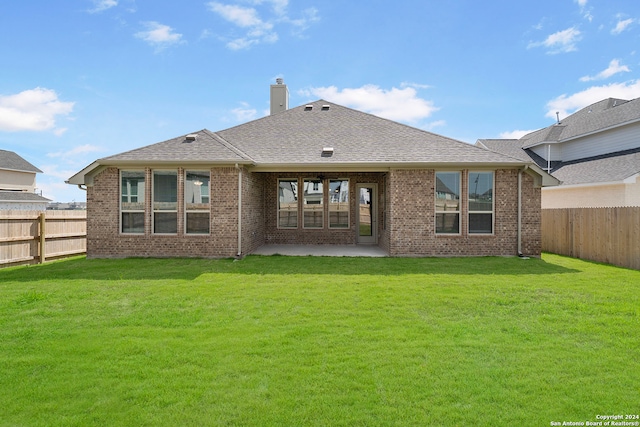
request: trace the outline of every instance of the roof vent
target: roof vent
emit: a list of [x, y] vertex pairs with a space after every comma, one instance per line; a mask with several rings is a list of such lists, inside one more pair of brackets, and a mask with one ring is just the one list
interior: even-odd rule
[[196, 140], [198, 135], [196, 134], [188, 134], [186, 137], [186, 141], [191, 142]]
[[323, 147], [321, 156], [324, 157], [330, 157], [333, 155], [334, 149], [333, 147]]
[[309, 104], [305, 105], [305, 110], [308, 111], [313, 109], [313, 104]]
[[328, 110], [330, 109], [330, 105], [328, 104], [324, 104], [321, 109], [324, 111]]

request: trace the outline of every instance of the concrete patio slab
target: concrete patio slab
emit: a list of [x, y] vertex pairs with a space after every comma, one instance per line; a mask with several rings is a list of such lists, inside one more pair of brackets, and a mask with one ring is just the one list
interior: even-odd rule
[[252, 253], [254, 255], [274, 255], [276, 254], [288, 256], [322, 256], [345, 257], [388, 257], [387, 252], [377, 246], [369, 245], [313, 245], [276, 244], [272, 245], [263, 245]]

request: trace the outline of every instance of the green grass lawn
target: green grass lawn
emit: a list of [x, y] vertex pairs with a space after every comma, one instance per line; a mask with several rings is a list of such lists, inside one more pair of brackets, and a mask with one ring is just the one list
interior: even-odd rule
[[553, 421], [596, 421], [596, 415], [640, 413], [640, 272], [546, 254], [542, 259], [495, 258], [419, 259], [250, 256], [241, 261], [166, 259], [88, 260], [80, 258], [43, 265], [0, 269], [0, 426], [185, 426], [223, 425], [324, 426], [415, 425], [548, 426]]

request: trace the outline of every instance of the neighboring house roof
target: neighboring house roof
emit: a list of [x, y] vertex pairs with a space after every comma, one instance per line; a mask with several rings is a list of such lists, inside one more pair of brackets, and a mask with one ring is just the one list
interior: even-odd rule
[[524, 143], [522, 140], [512, 139], [479, 139], [477, 144], [492, 151], [501, 153], [525, 161], [531, 161], [531, 159], [522, 148]]
[[[525, 141], [513, 139], [479, 139], [476, 144], [477, 145], [493, 151], [507, 155], [525, 161], [532, 161], [541, 168], [546, 170], [548, 166], [547, 161], [536, 153], [529, 149], [524, 149], [523, 146]], [[551, 168], [560, 164], [562, 162], [555, 161], [551, 161]]]
[[436, 178], [436, 191], [437, 193], [446, 194], [457, 194], [457, 193], [453, 191], [445, 184], [444, 184], [440, 178]]
[[630, 101], [612, 98], [608, 98], [591, 105], [565, 118], [562, 122], [531, 133], [518, 140], [512, 139], [480, 139], [475, 144], [487, 149], [523, 160], [529, 159], [545, 171], [549, 166], [551, 175], [561, 181], [563, 185], [571, 185], [592, 183], [619, 182], [640, 173], [640, 143], [637, 148], [569, 161], [553, 161], [549, 162], [534, 152], [531, 148], [541, 143], [560, 143], [580, 137], [594, 134], [620, 126], [640, 122], [640, 97]]
[[570, 185], [592, 183], [619, 182], [631, 177], [640, 173], [640, 147], [635, 149], [572, 161], [562, 163], [556, 168], [551, 171], [552, 175], [562, 181], [563, 185]]
[[50, 200], [34, 193], [18, 191], [6, 191], [0, 190], [0, 202], [14, 202], [18, 203], [23, 202], [49, 202]]
[[14, 152], [0, 149], [0, 169], [24, 172], [42, 173], [42, 171], [30, 163]]
[[640, 121], [640, 97], [630, 101], [620, 99], [608, 98], [593, 104], [578, 111], [565, 118], [561, 122], [526, 135], [521, 139], [524, 148], [532, 147], [544, 143], [562, 142], [579, 137]]
[[[368, 168], [463, 165], [470, 167], [491, 166], [515, 167], [531, 163], [531, 159], [519, 158], [499, 153], [322, 100], [317, 101], [217, 132], [204, 130], [126, 152], [99, 159], [66, 181], [72, 184], [86, 184], [85, 175], [90, 175], [99, 168], [112, 165], [213, 164], [240, 164], [251, 165], [256, 170], [291, 170], [295, 168], [316, 168], [326, 170], [351, 167]], [[333, 151], [323, 151], [330, 147]]]

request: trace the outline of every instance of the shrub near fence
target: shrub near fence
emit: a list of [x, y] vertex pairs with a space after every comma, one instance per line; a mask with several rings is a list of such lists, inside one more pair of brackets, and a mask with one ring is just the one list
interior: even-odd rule
[[542, 209], [542, 247], [543, 251], [640, 270], [640, 207], [618, 207], [614, 208], [584, 208]]
[[43, 263], [45, 260], [86, 253], [86, 211], [27, 211], [9, 210], [0, 212], [0, 267], [21, 264]]

